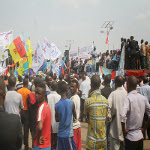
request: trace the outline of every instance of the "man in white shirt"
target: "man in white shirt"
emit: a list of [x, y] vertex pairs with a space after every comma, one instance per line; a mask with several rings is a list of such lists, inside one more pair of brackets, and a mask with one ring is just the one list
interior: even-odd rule
[[[128, 93], [124, 101], [124, 102], [121, 114], [121, 118], [123, 134], [125, 139], [125, 149], [128, 150], [143, 150], [143, 136], [142, 132], [145, 132], [150, 123], [150, 106], [146, 97], [140, 94], [136, 91], [137, 81], [136, 77], [132, 76], [131, 75], [128, 79], [127, 84], [127, 91]], [[148, 120], [143, 129], [142, 128], [141, 129], [145, 110], [148, 116]]]
[[56, 149], [57, 143], [57, 137], [59, 122], [56, 122], [55, 117], [55, 105], [61, 98], [61, 97], [57, 92], [56, 93], [57, 89], [58, 86], [56, 81], [52, 81], [51, 86], [52, 91], [51, 92], [48, 96], [48, 103], [50, 107], [51, 111], [51, 123], [53, 131], [53, 133], [51, 135], [51, 145], [52, 149]]
[[78, 120], [80, 116], [80, 97], [77, 95], [78, 89], [79, 84], [77, 80], [72, 80], [71, 83], [71, 89], [70, 87], [72, 98], [71, 96], [70, 100], [73, 100], [75, 105], [76, 115], [77, 115], [77, 119], [74, 123], [73, 121], [73, 127], [74, 137], [77, 148], [77, 150], [81, 150], [81, 128], [79, 120]]
[[7, 112], [10, 114], [13, 113], [11, 114], [16, 114], [20, 116], [21, 110], [22, 109], [24, 108], [23, 104], [22, 95], [16, 92], [15, 90], [16, 78], [14, 76], [10, 76], [8, 79], [8, 83], [9, 91], [7, 92], [4, 104], [5, 110]]
[[124, 139], [122, 129], [120, 117], [121, 112], [123, 105], [124, 100], [127, 94], [127, 93], [123, 87], [123, 83], [124, 81], [122, 76], [117, 76], [115, 79], [115, 86], [116, 90], [111, 93], [108, 98], [109, 106], [109, 107], [111, 111], [111, 116], [112, 120], [110, 124], [110, 150], [124, 150], [124, 145], [123, 143]]
[[83, 74], [83, 81], [80, 85], [79, 92], [80, 90], [81, 100], [81, 122], [83, 122], [83, 117], [84, 107], [84, 103], [85, 99], [89, 98], [88, 97], [89, 91], [91, 89], [90, 82], [86, 80], [86, 77], [84, 72]]

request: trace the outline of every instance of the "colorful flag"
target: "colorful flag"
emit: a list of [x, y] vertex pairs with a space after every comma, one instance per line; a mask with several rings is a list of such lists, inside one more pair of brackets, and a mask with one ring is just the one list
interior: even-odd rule
[[31, 42], [29, 38], [26, 44], [26, 48], [27, 56], [27, 61], [29, 65], [28, 68], [31, 68], [32, 66], [32, 55], [33, 51], [31, 46]]
[[109, 42], [109, 38], [108, 40], [109, 33], [107, 32], [106, 44], [110, 43]]
[[38, 68], [38, 71], [42, 71], [47, 69], [47, 64], [46, 59], [43, 64], [40, 68], [39, 70]]
[[12, 59], [13, 59], [15, 63], [19, 61], [21, 57], [22, 58], [26, 53], [25, 46], [25, 42], [21, 40], [20, 36], [19, 36], [14, 40], [13, 41], [9, 46], [10, 53], [12, 57]]
[[124, 76], [122, 75], [124, 75], [124, 71], [125, 57], [125, 50], [124, 45], [121, 52], [121, 55], [118, 68], [118, 75]]
[[19, 64], [19, 68], [17, 70], [18, 74], [21, 76], [24, 74], [26, 74], [28, 67], [27, 59], [28, 58], [24, 57], [20, 59]]
[[106, 75], [111, 74], [112, 70], [110, 69], [104, 68], [106, 67], [99, 66], [99, 75], [104, 75], [102, 74]]

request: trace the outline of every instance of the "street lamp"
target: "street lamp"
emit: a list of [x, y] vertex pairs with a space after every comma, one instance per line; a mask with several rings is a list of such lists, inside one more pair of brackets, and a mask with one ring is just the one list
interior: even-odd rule
[[[101, 30], [102, 28], [103, 30], [100, 31], [100, 33], [104, 33], [104, 29], [105, 29], [107, 30], [107, 39], [108, 40], [108, 37], [110, 32], [113, 28], [114, 21], [105, 21], [103, 25], [101, 26]], [[108, 44], [108, 51], [109, 49], [109, 42], [107, 41], [108, 42], [105, 44]]]

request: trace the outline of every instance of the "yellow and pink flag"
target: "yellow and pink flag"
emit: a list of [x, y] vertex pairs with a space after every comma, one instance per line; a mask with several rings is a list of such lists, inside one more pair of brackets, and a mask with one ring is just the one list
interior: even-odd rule
[[19, 61], [21, 57], [22, 58], [26, 53], [25, 46], [25, 42], [22, 40], [20, 36], [19, 36], [14, 40], [13, 41], [9, 46], [10, 53], [12, 57], [12, 59], [13, 59], [15, 63]]

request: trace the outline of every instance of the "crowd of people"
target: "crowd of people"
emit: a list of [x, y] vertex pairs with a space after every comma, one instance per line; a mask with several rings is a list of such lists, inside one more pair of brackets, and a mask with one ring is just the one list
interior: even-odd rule
[[[51, 71], [41, 76], [35, 76], [32, 78], [18, 76], [17, 81], [15, 76], [12, 75], [8, 76], [0, 77], [0, 148], [7, 150], [20, 150], [22, 147], [22, 140], [23, 138], [24, 149], [29, 150], [28, 137], [30, 131], [32, 138], [32, 148], [36, 150], [81, 150], [81, 126], [80, 122], [84, 122], [88, 123], [88, 128], [86, 146], [87, 150], [133, 150], [143, 150], [143, 141], [146, 137], [145, 132], [147, 128], [147, 136], [150, 140], [150, 81], [148, 75], [136, 77], [132, 76], [128, 77], [116, 76], [113, 83], [110, 74], [105, 76], [104, 75], [102, 80], [98, 75], [93, 74], [90, 78], [85, 72], [78, 74], [60, 74], [59, 78], [55, 77]], [[22, 127], [23, 129], [23, 135], [22, 132]]]
[[[94, 47], [93, 51], [89, 54], [91, 54], [91, 58], [84, 61], [81, 59], [79, 60], [78, 58], [74, 59], [71, 59], [70, 63], [69, 64], [74, 71], [77, 72], [84, 72], [82, 71], [90, 72], [90, 71], [94, 72], [98, 71], [99, 66], [102, 66], [106, 68], [114, 70], [118, 70], [118, 67], [121, 55], [122, 49], [124, 52], [124, 57], [125, 62], [124, 69], [127, 70], [136, 70], [145, 69], [149, 70], [150, 68], [150, 47], [147, 40], [145, 43], [143, 39], [142, 38], [140, 45], [139, 45], [138, 41], [134, 40], [134, 37], [132, 36], [129, 38], [131, 39], [121, 38], [121, 46], [120, 50], [111, 50], [109, 53], [108, 49], [105, 53], [101, 53], [100, 51], [99, 55], [96, 50], [96, 47]], [[92, 61], [92, 65], [89, 64], [91, 64], [90, 62]]]

